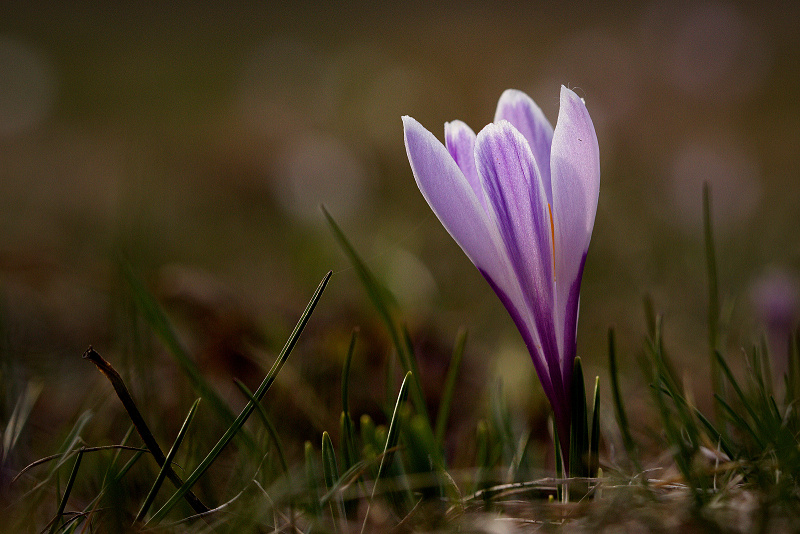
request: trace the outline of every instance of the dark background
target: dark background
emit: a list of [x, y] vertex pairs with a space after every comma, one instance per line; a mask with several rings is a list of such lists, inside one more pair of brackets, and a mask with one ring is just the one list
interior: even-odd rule
[[561, 83], [585, 97], [600, 143], [602, 176], [597, 218], [583, 285], [577, 347], [592, 375], [605, 377], [607, 328], [616, 325], [630, 398], [647, 393], [633, 363], [646, 331], [642, 300], [648, 294], [665, 317], [667, 345], [701, 404], [707, 402], [707, 282], [703, 252], [701, 196], [703, 180], [711, 183], [727, 353], [735, 355], [758, 339], [769, 321], [780, 357], [783, 324], [796, 322], [799, 241], [800, 51], [797, 3], [664, 2], [611, 4], [599, 10], [590, 2], [453, 3], [408, 2], [252, 3], [50, 3], [8, 1], [0, 6], [0, 324], [2, 328], [4, 418], [30, 383], [44, 388], [31, 418], [32, 443], [44, 443], [83, 409], [108, 403], [109, 387], [80, 356], [90, 343], [124, 372], [135, 392], [161, 408], [189, 405], [173, 392], [183, 380], [162, 347], [135, 318], [117, 264], [124, 258], [159, 299], [200, 368], [235, 400], [231, 374], [257, 384], [325, 271], [336, 272], [282, 383], [300, 436], [312, 435], [338, 421], [338, 374], [352, 327], [363, 328], [354, 363], [358, 409], [374, 412], [384, 395], [381, 366], [390, 352], [387, 337], [346, 259], [337, 248], [318, 207], [324, 202], [380, 279], [393, 291], [416, 343], [431, 397], [435, 397], [458, 327], [467, 326], [470, 336], [461, 380], [473, 403], [462, 402], [471, 429], [491, 385], [501, 380], [513, 406], [523, 412], [542, 413], [545, 404], [520, 337], [491, 290], [440, 225], [417, 190], [405, 155], [400, 115], [412, 115], [441, 139], [444, 121], [462, 119], [477, 131], [492, 119], [499, 94], [509, 86], [528, 92], [555, 125]]

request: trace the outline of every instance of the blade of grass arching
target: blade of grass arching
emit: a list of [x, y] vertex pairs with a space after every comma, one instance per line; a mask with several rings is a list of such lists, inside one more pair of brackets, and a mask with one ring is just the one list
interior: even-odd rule
[[[178, 502], [213, 463], [222, 451], [237, 433], [255, 409], [255, 404], [251, 399], [236, 419], [229, 427], [217, 443], [177, 491], [147, 523], [157, 524]], [[320, 283], [283, 348], [272, 367], [254, 394], [254, 400], [259, 402], [273, 383], [288, 357], [291, 353], [310, 318], [333, 272], [329, 271]]]
[[[117, 463], [122, 452], [122, 449], [117, 449], [110, 463], [104, 476], [104, 480], [112, 471], [115, 467]], [[131, 425], [128, 429], [120, 442], [120, 445], [127, 445], [128, 441], [131, 437], [135, 430], [135, 426]]]
[[730, 458], [732, 459], [736, 457], [733, 451], [733, 448], [726, 437], [725, 438], [704, 415], [695, 407], [695, 415], [697, 418], [705, 428], [713, 443], [718, 443], [723, 452]]
[[[282, 470], [286, 478], [287, 483], [291, 486], [292, 481], [289, 478], [289, 466], [284, 451], [282, 443], [277, 431], [261, 403], [256, 399], [254, 395], [244, 383], [235, 378], [234, 382], [246, 398], [255, 405], [258, 413], [275, 447]], [[289, 496], [289, 508], [290, 522], [294, 525], [294, 517], [295, 503], [293, 489]]]
[[[369, 464], [377, 458], [373, 458], [370, 460], [360, 460], [349, 469], [343, 472], [339, 478], [337, 479], [333, 488], [325, 493], [319, 501], [321, 507], [328, 504], [333, 497], [343, 492], [356, 481], [361, 478], [364, 473], [368, 470]], [[363, 490], [359, 495], [366, 494]]]
[[[336, 456], [332, 441], [327, 431], [324, 431], [322, 435], [322, 443], [321, 450], [323, 473], [326, 491], [330, 492], [334, 489], [339, 479], [339, 474]], [[329, 502], [330, 506], [334, 526], [345, 517], [344, 504], [342, 495], [339, 493]]]
[[727, 415], [731, 422], [742, 430], [748, 432], [754, 440], [758, 449], [762, 450], [766, 447], [764, 443], [757, 432], [736, 412], [720, 395], [716, 394], [715, 399], [720, 405], [722, 409]]
[[400, 415], [401, 409], [408, 395], [409, 384], [411, 381], [411, 373], [407, 372], [401, 384], [397, 399], [390, 423], [386, 441], [376, 477], [374, 481], [372, 491], [368, 503], [363, 524], [362, 523], [361, 534], [363, 534], [369, 517], [372, 502], [376, 493], [381, 478], [386, 472], [394, 457], [394, 450], [399, 440], [400, 422]]
[[457, 378], [465, 348], [467, 337], [467, 332], [464, 328], [457, 333], [456, 342], [448, 369], [438, 411], [434, 434], [437, 447], [442, 448], [444, 444], [444, 438], [453, 398]]
[[676, 405], [680, 405], [682, 409], [691, 411], [705, 429], [711, 443], [718, 443], [723, 452], [730, 458], [734, 458], [735, 456], [732, 451], [734, 450], [730, 443], [702, 413], [698, 408], [691, 406], [683, 396], [679, 394], [675, 394], [666, 388], [662, 383], [661, 387], [662, 393], [674, 401]]
[[[161, 307], [153, 296], [145, 287], [128, 264], [122, 263], [123, 274], [132, 294], [135, 303], [139, 311], [147, 323], [164, 344], [183, 372], [190, 380], [197, 393], [208, 401], [216, 413], [226, 424], [230, 424], [234, 419], [234, 415], [225, 402], [207, 382], [177, 337], [169, 321]], [[245, 439], [248, 445], [255, 450], [255, 443], [248, 435]]]
[[283, 472], [288, 475], [289, 471], [288, 463], [285, 455], [279, 435], [262, 404], [256, 399], [254, 395], [245, 384], [238, 379], [234, 378], [234, 382], [245, 397], [251, 402], [253, 402], [260, 417], [275, 446]]
[[167, 475], [168, 468], [172, 463], [183, 440], [196, 411], [201, 399], [199, 397], [193, 404], [183, 423], [173, 444], [166, 456], [164, 463], [159, 472], [153, 485], [134, 520], [134, 524], [140, 522], [145, 516], [156, 496], [163, 482]]
[[592, 407], [593, 405], [592, 413], [591, 432], [589, 442], [589, 449], [588, 476], [594, 478], [598, 477], [599, 458], [600, 424], [600, 399], [599, 376], [595, 379], [595, 384]]
[[617, 421], [628, 457], [631, 461], [638, 473], [643, 471], [638, 456], [637, 448], [632, 436], [620, 389], [615, 339], [615, 332], [613, 328], [609, 328], [608, 335], [609, 365], [609, 371], [611, 383], [612, 395]]
[[[166, 475], [177, 489], [183, 485], [183, 481], [172, 468], [170, 464], [165, 462], [165, 456], [156, 440], [138, 409], [124, 382], [119, 374], [108, 361], [103, 358], [90, 346], [84, 354], [83, 358], [93, 363], [104, 376], [108, 379], [129, 416], [138, 433], [160, 468], [166, 469]], [[187, 502], [197, 514], [207, 513], [208, 509], [193, 493], [188, 492], [186, 496]]]
[[114, 476], [116, 482], [120, 481], [144, 454], [144, 451], [136, 451], [133, 455], [122, 467], [119, 472]]
[[[385, 446], [384, 447], [382, 456], [375, 482], [376, 487], [379, 480], [385, 473], [392, 460], [394, 455], [393, 451], [398, 444], [400, 431], [400, 423], [399, 419], [400, 411], [404, 403], [408, 396], [411, 379], [411, 373], [407, 372], [401, 384], [394, 410], [390, 423]], [[375, 492], [375, 487], [373, 487], [373, 497]]]
[[78, 452], [77, 457], [69, 478], [63, 495], [60, 501], [57, 512], [52, 522], [49, 532], [51, 534], [55, 533], [59, 527], [64, 510], [75, 481], [81, 462], [83, 454], [83, 447]]
[[735, 393], [753, 421], [757, 424], [759, 424], [761, 420], [756, 414], [749, 400], [744, 394], [739, 384], [736, 380], [730, 368], [722, 355], [719, 351], [715, 351], [715, 358], [717, 362], [717, 366], [722, 372], [733, 388]]
[[588, 428], [587, 403], [582, 365], [580, 357], [575, 357], [571, 391], [571, 420], [569, 441], [570, 445], [569, 456], [566, 461], [569, 466], [569, 477], [582, 477], [587, 476]]
[[357, 459], [355, 447], [354, 425], [350, 415], [349, 404], [349, 390], [350, 370], [359, 328], [355, 328], [352, 333], [350, 342], [342, 371], [342, 412], [340, 420], [342, 457], [343, 457], [345, 471], [349, 469], [356, 463]]
[[[350, 261], [371, 301], [389, 331], [393, 344], [398, 351], [402, 352], [404, 348], [390, 308], [395, 302], [391, 294], [374, 276], [341, 229], [323, 205], [321, 209], [336, 240]], [[403, 358], [404, 354], [399, 356]]]
[[412, 356], [408, 351], [408, 344], [404, 342], [403, 336], [393, 316], [391, 308], [397, 304], [391, 294], [374, 276], [323, 204], [321, 209], [335, 238], [351, 263], [375, 308], [386, 326], [404, 372], [412, 372], [414, 382], [412, 394], [417, 412], [428, 418], [427, 409], [419, 380], [418, 372], [414, 372], [415, 362], [411, 362]]
[[[90, 411], [85, 411], [79, 417], [65, 438], [57, 451], [49, 458], [58, 458], [58, 460], [52, 464], [46, 476], [22, 496], [21, 500], [29, 501], [35, 508], [42, 496], [41, 494], [32, 498], [40, 489], [49, 485], [52, 478], [57, 475], [60, 467], [74, 455], [76, 446], [81, 440], [80, 434], [93, 415]], [[16, 480], [22, 473], [22, 472], [16, 476], [12, 482]], [[30, 465], [22, 471], [27, 471]]]
[[[710, 188], [708, 182], [704, 182], [703, 189], [703, 216], [705, 251], [708, 280], [708, 296], [709, 300], [708, 313], [708, 331], [709, 353], [711, 369], [712, 392], [724, 396], [722, 380], [719, 367], [714, 354], [718, 347], [718, 332], [720, 308], [719, 303], [718, 278], [713, 231]], [[717, 418], [721, 415], [717, 410]]]

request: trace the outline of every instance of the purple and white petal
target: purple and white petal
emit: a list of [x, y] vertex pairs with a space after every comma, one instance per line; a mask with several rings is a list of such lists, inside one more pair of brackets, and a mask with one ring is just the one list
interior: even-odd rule
[[442, 143], [430, 132], [412, 117], [403, 116], [406, 150], [417, 185], [428, 203], [443, 225], [475, 265], [507, 290], [514, 285], [497, 233], [490, 225], [487, 215], [463, 173]]
[[551, 158], [551, 172], [553, 191], [553, 218], [555, 243], [556, 323], [559, 327], [559, 341], [564, 369], [571, 369], [574, 356], [580, 283], [594, 223], [599, 193], [600, 171], [598, 142], [592, 122], [584, 103], [574, 92], [562, 86], [559, 115], [553, 138]]
[[524, 317], [528, 327], [536, 334], [535, 347], [530, 347], [533, 357], [540, 356], [547, 362], [548, 374], [559, 396], [562, 383], [553, 313], [553, 278], [552, 229], [549, 210], [543, 187], [529, 146], [523, 135], [505, 120], [485, 127], [477, 136], [475, 153], [478, 172], [486, 194], [490, 223], [496, 225], [512, 268], [519, 282], [521, 293], [506, 295], [520, 310], [527, 310], [530, 317]]
[[500, 97], [495, 115], [494, 123], [506, 119], [527, 139], [540, 172], [548, 202], [552, 205], [552, 195], [550, 162], [551, 146], [554, 128], [546, 118], [537, 104], [526, 94], [518, 90], [508, 89]]
[[472, 129], [462, 121], [456, 121], [445, 123], [445, 145], [448, 151], [459, 167], [481, 203], [485, 208], [485, 198], [475, 165], [474, 151], [476, 135]]
[[581, 98], [562, 86], [559, 117], [554, 130], [537, 105], [526, 94], [508, 89], [500, 98], [494, 121], [477, 135], [460, 120], [445, 124], [445, 146], [413, 119], [404, 116], [406, 148], [418, 186], [439, 219], [491, 285], [507, 309], [525, 341], [544, 390], [552, 406], [565, 460], [568, 454], [571, 411], [570, 389], [575, 355], [580, 284], [597, 208], [600, 174], [598, 145], [592, 122]]

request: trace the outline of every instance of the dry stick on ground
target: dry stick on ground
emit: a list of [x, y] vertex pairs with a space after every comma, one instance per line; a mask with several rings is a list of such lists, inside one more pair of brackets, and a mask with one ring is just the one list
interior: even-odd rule
[[[163, 467], [166, 458], [157, 442], [147, 426], [142, 416], [134, 402], [126, 386], [118, 372], [90, 346], [82, 357], [95, 364], [102, 374], [108, 378], [122, 403], [127, 411], [131, 420], [142, 439], [160, 467]], [[188, 491], [185, 495], [186, 500], [197, 514], [203, 514], [209, 510], [192, 491]], [[176, 488], [180, 488], [184, 483], [171, 466], [166, 466], [167, 477], [172, 481]]]

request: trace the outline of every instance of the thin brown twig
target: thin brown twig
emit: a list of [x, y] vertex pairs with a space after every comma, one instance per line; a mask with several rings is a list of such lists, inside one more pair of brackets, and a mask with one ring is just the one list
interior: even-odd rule
[[[132, 421], [137, 431], [159, 466], [163, 468], [166, 458], [164, 454], [144, 420], [119, 373], [90, 346], [82, 357], [95, 364], [99, 371], [109, 380]], [[209, 510], [192, 491], [187, 491], [185, 499], [197, 514], [203, 514]], [[166, 472], [167, 476], [176, 488], [180, 488], [184, 483], [171, 466], [166, 466]]]

